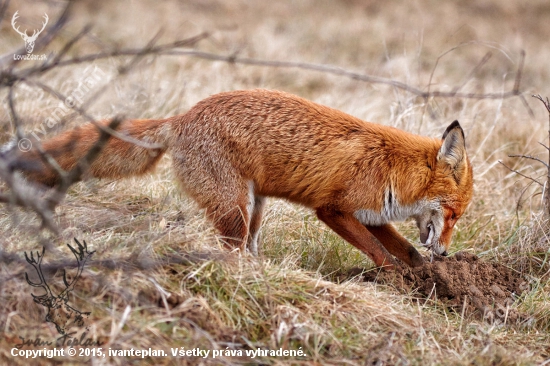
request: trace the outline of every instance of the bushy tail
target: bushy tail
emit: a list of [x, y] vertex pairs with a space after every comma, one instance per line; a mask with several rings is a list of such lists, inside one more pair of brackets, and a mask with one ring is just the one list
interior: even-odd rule
[[[132, 120], [121, 122], [116, 131], [125, 136], [150, 144], [157, 145], [153, 149], [144, 147], [134, 143], [112, 136], [106, 141], [99, 153], [84, 172], [84, 177], [109, 178], [120, 178], [143, 174], [152, 169], [170, 145], [172, 126], [172, 118], [163, 120]], [[77, 166], [100, 139], [100, 133], [97, 127], [92, 124], [86, 124], [45, 141], [41, 144], [43, 151], [54, 159], [62, 170], [68, 172]], [[14, 148], [9, 155], [10, 164], [14, 169], [22, 171], [29, 180], [52, 186], [60, 184], [63, 179], [34, 145], [29, 151]], [[105, 126], [109, 126], [109, 120], [100, 123]]]

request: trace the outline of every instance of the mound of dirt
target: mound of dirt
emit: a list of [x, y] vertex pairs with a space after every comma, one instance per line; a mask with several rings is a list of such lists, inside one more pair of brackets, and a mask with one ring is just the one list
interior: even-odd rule
[[348, 272], [344, 277], [362, 276], [365, 281], [374, 282], [391, 285], [407, 293], [414, 291], [424, 298], [440, 300], [450, 308], [468, 314], [477, 314], [489, 321], [495, 321], [516, 322], [521, 321], [522, 316], [512, 305], [517, 297], [528, 287], [520, 274], [499, 263], [483, 261], [473, 254], [463, 252], [459, 252], [449, 257], [434, 256], [433, 261], [428, 257], [424, 265], [416, 268], [411, 268], [405, 265], [399, 270], [394, 272], [374, 271], [364, 272], [363, 269], [355, 268]]

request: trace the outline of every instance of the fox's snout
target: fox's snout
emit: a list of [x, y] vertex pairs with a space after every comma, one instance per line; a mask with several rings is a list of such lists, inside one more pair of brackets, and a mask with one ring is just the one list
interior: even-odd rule
[[423, 246], [433, 251], [439, 255], [447, 256], [454, 225], [454, 219], [449, 220], [445, 219], [447, 209], [443, 208], [437, 201], [426, 205], [426, 210], [416, 218], [417, 226], [419, 230], [420, 241]]

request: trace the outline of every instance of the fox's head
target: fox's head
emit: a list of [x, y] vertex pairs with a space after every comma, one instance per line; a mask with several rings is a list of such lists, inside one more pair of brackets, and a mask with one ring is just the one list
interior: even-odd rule
[[428, 202], [419, 214], [415, 218], [420, 231], [420, 240], [423, 245], [431, 249], [436, 253], [442, 255], [447, 255], [454, 226], [465, 210], [471, 200], [473, 192], [473, 175], [472, 168], [466, 153], [464, 133], [458, 121], [454, 121], [447, 128], [442, 137], [442, 143], [435, 160], [434, 174], [427, 191]]

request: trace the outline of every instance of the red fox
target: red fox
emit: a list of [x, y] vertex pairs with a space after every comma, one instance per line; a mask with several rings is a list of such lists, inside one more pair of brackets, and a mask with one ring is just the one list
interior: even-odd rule
[[[160, 148], [152, 150], [112, 137], [89, 169], [88, 176], [100, 178], [119, 178], [142, 174], [151, 170], [166, 151], [172, 155], [175, 174], [184, 191], [202, 207], [229, 247], [247, 248], [257, 255], [257, 241], [266, 197], [280, 197], [315, 210], [318, 218], [348, 242], [369, 256], [377, 266], [392, 269], [398, 266], [392, 255], [411, 266], [423, 265], [423, 256], [389, 223], [413, 217], [416, 221], [422, 244], [438, 254], [446, 255], [450, 244], [453, 227], [470, 202], [473, 191], [472, 167], [466, 154], [464, 132], [457, 121], [450, 124], [440, 139], [418, 136], [394, 128], [366, 122], [342, 112], [284, 92], [263, 90], [246, 90], [221, 93], [206, 98], [182, 115], [156, 120], [131, 120], [121, 123], [119, 132], [143, 141], [159, 144]], [[87, 124], [46, 141], [42, 145], [43, 150], [54, 158], [62, 169], [70, 171], [98, 139], [99, 133], [95, 126]], [[61, 183], [57, 172], [44, 162], [36, 149], [26, 152], [14, 152], [15, 167], [21, 168], [28, 179], [51, 186]]]

